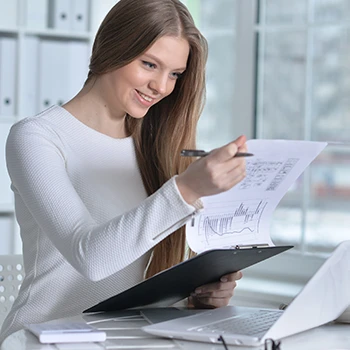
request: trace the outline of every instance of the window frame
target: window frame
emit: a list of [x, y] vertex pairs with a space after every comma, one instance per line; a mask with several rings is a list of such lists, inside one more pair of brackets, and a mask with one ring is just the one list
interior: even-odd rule
[[[235, 292], [235, 296], [241, 300], [245, 300], [250, 304], [258, 304], [262, 302], [269, 304], [290, 302], [327, 259], [328, 254], [315, 253], [311, 254], [302, 249], [298, 251], [291, 250], [269, 259], [244, 270], [243, 274], [244, 278], [238, 282], [239, 287]], [[258, 42], [257, 19], [259, 9], [257, 0], [244, 0], [239, 2], [237, 17], [237, 56], [236, 79], [235, 86], [239, 86], [234, 97], [235, 109], [235, 126], [249, 138], [258, 138], [260, 125], [258, 113], [260, 100], [257, 92], [262, 90], [262, 80], [258, 78], [259, 57], [263, 57], [259, 51], [261, 47]], [[310, 85], [310, 77], [305, 77], [305, 86]], [[308, 105], [306, 103], [305, 112], [309, 115]], [[307, 64], [312, 64], [310, 57], [307, 57]], [[306, 127], [306, 132], [310, 131]]]

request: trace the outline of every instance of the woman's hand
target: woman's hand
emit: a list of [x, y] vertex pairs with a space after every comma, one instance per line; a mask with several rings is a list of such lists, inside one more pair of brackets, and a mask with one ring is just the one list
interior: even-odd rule
[[234, 141], [224, 146], [211, 151], [209, 155], [201, 158], [194, 162], [181, 174], [176, 179], [177, 185], [181, 194], [186, 202], [191, 204], [201, 197], [217, 194], [228, 190], [241, 181], [246, 175], [245, 159], [242, 157], [233, 157], [238, 152], [247, 152], [245, 136], [241, 136]]
[[221, 277], [220, 281], [204, 285], [198, 288], [193, 292], [189, 298], [188, 303], [188, 307], [201, 308], [215, 308], [224, 306], [228, 305], [230, 300], [234, 293], [234, 289], [237, 285], [236, 281], [242, 278], [242, 274], [239, 270], [239, 272], [232, 273]]

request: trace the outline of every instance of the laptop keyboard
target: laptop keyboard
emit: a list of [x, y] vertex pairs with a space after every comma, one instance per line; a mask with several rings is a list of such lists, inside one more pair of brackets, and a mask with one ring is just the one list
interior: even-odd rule
[[224, 334], [239, 334], [253, 336], [259, 336], [264, 334], [275, 322], [281, 315], [280, 311], [274, 311], [261, 310], [256, 312], [245, 314], [240, 316], [234, 317], [203, 326], [198, 327], [193, 329], [199, 332], [210, 332]]

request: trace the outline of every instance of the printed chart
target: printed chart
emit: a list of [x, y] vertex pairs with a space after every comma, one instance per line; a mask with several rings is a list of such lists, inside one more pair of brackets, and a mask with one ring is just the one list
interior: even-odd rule
[[243, 202], [239, 201], [235, 202], [227, 203], [225, 207], [213, 207], [207, 212], [199, 217], [198, 232], [198, 236], [208, 244], [223, 236], [232, 236], [232, 243], [238, 238], [236, 237], [251, 239], [251, 237], [255, 237], [259, 231], [259, 224], [261, 216], [267, 203], [265, 200], [249, 200]]

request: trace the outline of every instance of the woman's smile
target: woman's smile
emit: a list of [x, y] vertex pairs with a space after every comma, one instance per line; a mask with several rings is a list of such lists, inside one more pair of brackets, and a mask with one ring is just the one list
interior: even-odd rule
[[138, 100], [141, 104], [148, 108], [153, 104], [154, 100], [154, 99], [148, 96], [137, 90], [135, 90], [137, 94]]

